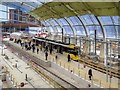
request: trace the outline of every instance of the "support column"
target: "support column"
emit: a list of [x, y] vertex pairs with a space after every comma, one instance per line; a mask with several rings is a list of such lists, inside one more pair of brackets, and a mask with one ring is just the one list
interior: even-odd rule
[[72, 38], [71, 39], [71, 44], [75, 44], [76, 46], [76, 38], [74, 37]]
[[102, 42], [100, 49], [100, 53], [99, 57], [100, 55], [100, 59], [103, 63], [104, 62], [105, 67], [107, 65], [107, 61], [108, 51], [108, 44], [106, 42]]
[[87, 54], [89, 53], [89, 41], [87, 40], [84, 44], [83, 52]]

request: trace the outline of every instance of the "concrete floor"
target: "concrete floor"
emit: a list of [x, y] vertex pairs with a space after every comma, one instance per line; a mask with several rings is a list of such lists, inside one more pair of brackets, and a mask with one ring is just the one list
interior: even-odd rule
[[[38, 88], [53, 88], [52, 85], [48, 84], [48, 82], [44, 80], [41, 76], [32, 69], [31, 69], [29, 65], [28, 65], [22, 60], [21, 60], [16, 56], [8, 50], [6, 49], [4, 49], [4, 53], [9, 56], [9, 60], [4, 59], [4, 57], [0, 55], [0, 66], [2, 65], [6, 65], [11, 72], [14, 76], [15, 79], [16, 77], [16, 82], [17, 80], [19, 85], [22, 81], [23, 82], [27, 84], [23, 87], [25, 88], [35, 88], [33, 87]], [[25, 75], [26, 73], [28, 77], [28, 81], [25, 80]], [[17, 67], [19, 68], [15, 68], [12, 66], [16, 64], [17, 62]], [[1, 49], [0, 51], [1, 53]]]

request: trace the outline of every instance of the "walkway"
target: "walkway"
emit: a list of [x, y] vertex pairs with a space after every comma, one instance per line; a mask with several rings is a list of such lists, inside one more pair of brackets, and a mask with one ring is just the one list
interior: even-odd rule
[[[26, 64], [23, 60], [21, 60], [16, 56], [8, 50], [6, 49], [4, 49], [4, 53], [8, 56], [9, 56], [9, 60], [4, 59], [4, 57], [3, 55], [2, 57], [0, 53], [0, 61], [1, 61], [0, 63], [1, 63], [7, 67], [10, 72], [10, 74], [12, 74], [14, 78], [15, 83], [14, 81], [15, 84], [16, 82], [19, 88], [21, 82], [24, 82], [25, 84], [26, 85], [22, 88], [54, 88], [46, 81], [37, 73], [32, 69], [31, 68], [30, 66]], [[25, 76], [27, 73], [28, 81], [25, 80]], [[14, 67], [15, 64], [17, 64], [17, 68]]]
[[[77, 72], [78, 75], [78, 69], [79, 70], [81, 71], [79, 74], [81, 74], [81, 76], [85, 76], [88, 82], [88, 76], [86, 76], [87, 73], [90, 68], [86, 66], [84, 69], [84, 65], [81, 63], [78, 64], [78, 62], [72, 61], [68, 63], [67, 60], [67, 53], [63, 53], [65, 54], [59, 54], [58, 60], [56, 60], [60, 63], [56, 63], [58, 64], [63, 63], [63, 68], [65, 64], [65, 68], [67, 68], [67, 66], [70, 66], [70, 69], [74, 69], [75, 71], [73, 72]], [[106, 74], [100, 72], [96, 70], [92, 69], [93, 71], [93, 79], [94, 77], [93, 81], [96, 82], [97, 85], [103, 84], [103, 87], [107, 87], [108, 89], [109, 85], [108, 85], [110, 81], [110, 78], [108, 78], [108, 84], [106, 81]], [[33, 50], [29, 51], [25, 51], [31, 53], [33, 55], [35, 55], [35, 56], [40, 58], [41, 59], [45, 60], [45, 55], [43, 51], [40, 51], [39, 54], [35, 53], [33, 54], [32, 51]], [[113, 77], [111, 79], [111, 87], [118, 88], [118, 82], [119, 80], [117, 78]], [[53, 58], [55, 63], [56, 62], [55, 59], [56, 52], [55, 50], [51, 56], [49, 53], [48, 60], [49, 60], [53, 61]], [[20, 45], [14, 43], [14, 45], [19, 46], [21, 49]], [[12, 43], [13, 45], [13, 42], [9, 42]]]

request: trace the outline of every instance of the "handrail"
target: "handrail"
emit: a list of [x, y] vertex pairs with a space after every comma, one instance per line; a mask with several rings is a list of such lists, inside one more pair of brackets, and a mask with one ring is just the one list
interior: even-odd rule
[[[86, 76], [88, 74], [82, 70], [81, 70], [74, 66], [69, 63], [66, 62], [61, 60], [56, 60], [54, 56], [52, 60], [55, 64], [56, 63], [65, 68], [71, 71], [72, 70], [74, 74], [76, 74], [82, 78], [84, 78], [88, 80], [90, 79]], [[96, 76], [95, 75], [92, 79], [92, 81], [94, 84], [98, 84], [100, 87], [109, 88], [118, 88], [119, 85], [113, 83], [111, 84], [108, 82], [104, 80], [103, 80], [100, 78]], [[92, 65], [91, 67], [93, 67]], [[101, 70], [101, 69], [100, 68], [100, 70]]]

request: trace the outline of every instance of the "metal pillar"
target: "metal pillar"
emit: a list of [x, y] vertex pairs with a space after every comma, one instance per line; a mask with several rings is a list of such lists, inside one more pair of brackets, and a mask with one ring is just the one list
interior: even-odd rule
[[105, 57], [106, 61], [105, 59], [106, 72], [106, 80], [108, 83], [108, 59], [107, 61], [108, 53], [108, 42], [106, 42], [106, 59]]
[[62, 29], [62, 43], [63, 41], [63, 27]]
[[94, 46], [95, 50], [94, 48], [95, 52], [95, 56], [96, 54], [96, 37], [97, 33], [95, 29], [95, 45]]

